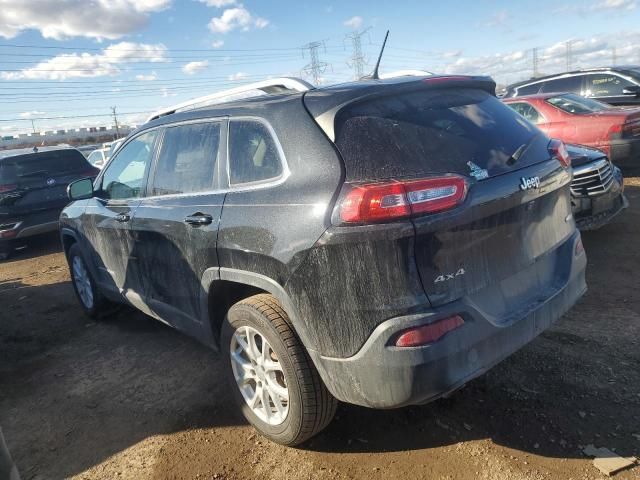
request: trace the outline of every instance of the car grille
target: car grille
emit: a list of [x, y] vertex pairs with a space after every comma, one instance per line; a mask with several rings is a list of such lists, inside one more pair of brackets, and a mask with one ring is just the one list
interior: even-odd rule
[[607, 191], [611, 186], [614, 180], [612, 167], [610, 162], [604, 158], [590, 164], [574, 168], [573, 179], [571, 183], [571, 190], [574, 196], [591, 196], [600, 194]]

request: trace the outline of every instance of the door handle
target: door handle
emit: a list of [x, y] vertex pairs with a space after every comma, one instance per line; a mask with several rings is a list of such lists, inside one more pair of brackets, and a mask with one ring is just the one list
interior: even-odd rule
[[130, 216], [128, 213], [121, 213], [115, 216], [115, 220], [121, 223], [124, 223], [129, 221], [131, 217]]
[[195, 213], [195, 214], [188, 216], [184, 219], [184, 222], [193, 226], [208, 225], [212, 223], [213, 219], [211, 215], [199, 213]]

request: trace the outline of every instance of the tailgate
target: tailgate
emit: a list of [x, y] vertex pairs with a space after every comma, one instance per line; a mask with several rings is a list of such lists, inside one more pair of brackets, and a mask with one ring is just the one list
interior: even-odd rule
[[[575, 231], [571, 213], [569, 187], [571, 173], [553, 159], [504, 175], [478, 182], [471, 187], [466, 203], [456, 211], [413, 219], [416, 230], [416, 259], [425, 291], [434, 307], [465, 297], [472, 298], [474, 302], [486, 303], [486, 309], [495, 311], [496, 315], [505, 319], [510, 312], [544, 296], [549, 297], [556, 286], [563, 284], [562, 262], [554, 258], [554, 250]], [[521, 189], [522, 179], [539, 178], [539, 188], [533, 186], [526, 190]]]

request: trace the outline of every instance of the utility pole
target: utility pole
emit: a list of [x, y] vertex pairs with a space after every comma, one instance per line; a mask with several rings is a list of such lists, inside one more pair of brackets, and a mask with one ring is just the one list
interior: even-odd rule
[[121, 137], [120, 136], [119, 131], [119, 127], [116, 110], [116, 106], [112, 106], [111, 109], [113, 117], [116, 130], [116, 138], [113, 140], [116, 140]]
[[536, 47], [532, 49], [532, 53], [533, 73], [533, 78], [538, 78], [539, 76], [539, 65], [538, 48]]
[[364, 67], [367, 63], [367, 59], [363, 56], [361, 39], [363, 35], [369, 31], [371, 27], [370, 27], [360, 32], [355, 31], [347, 35], [346, 34], [346, 39], [350, 39], [352, 44], [352, 52], [351, 61], [346, 64], [354, 70], [355, 81], [361, 79], [364, 75]]
[[326, 49], [324, 46], [324, 41], [316, 41], [308, 44], [303, 47], [303, 58], [304, 56], [304, 50], [308, 50], [310, 61], [302, 70], [312, 77], [316, 85], [321, 84], [321, 74], [325, 72], [328, 65], [328, 63], [321, 61], [319, 55], [320, 46]]
[[570, 41], [565, 42], [566, 50], [566, 71], [570, 71], [571, 70], [572, 62], [572, 46], [573, 40], [568, 40]]
[[31, 119], [32, 127], [34, 135], [36, 133], [35, 124], [35, 123], [33, 119]]

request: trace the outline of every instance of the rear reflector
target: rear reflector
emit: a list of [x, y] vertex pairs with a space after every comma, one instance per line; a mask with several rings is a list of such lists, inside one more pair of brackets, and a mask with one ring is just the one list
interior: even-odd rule
[[571, 164], [571, 159], [569, 154], [564, 143], [560, 140], [556, 139], [553, 139], [549, 142], [548, 149], [552, 156], [556, 157], [565, 168], [568, 168]]
[[336, 206], [334, 214], [334, 223], [351, 224], [361, 224], [374, 223], [395, 220], [415, 215], [441, 212], [455, 207], [464, 201], [467, 191], [467, 183], [463, 177], [454, 175], [410, 181], [394, 181], [382, 183], [358, 185], [347, 185]]
[[429, 324], [409, 329], [403, 332], [397, 339], [395, 345], [398, 347], [413, 347], [422, 346], [436, 342], [447, 333], [460, 327], [464, 324], [464, 320], [458, 315]]

